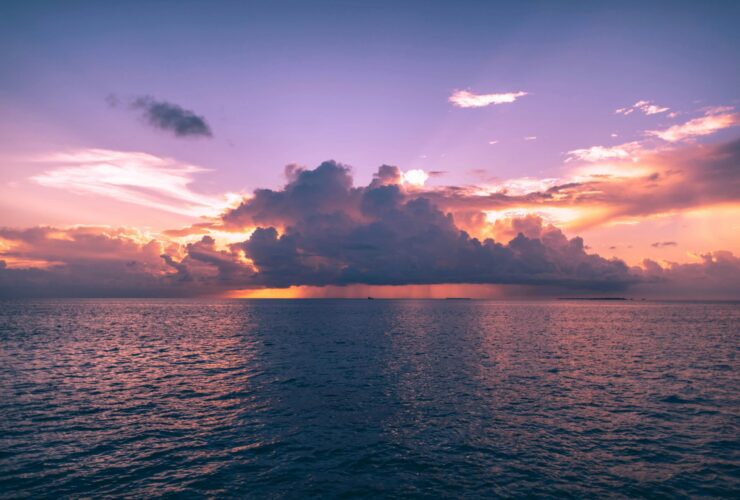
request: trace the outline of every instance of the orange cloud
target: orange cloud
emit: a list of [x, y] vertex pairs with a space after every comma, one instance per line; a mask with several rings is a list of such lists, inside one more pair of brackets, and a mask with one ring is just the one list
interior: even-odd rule
[[709, 135], [723, 129], [739, 125], [740, 123], [740, 113], [730, 112], [728, 108], [723, 107], [712, 110], [706, 112], [705, 116], [693, 119], [681, 124], [675, 125], [663, 130], [657, 130], [647, 131], [648, 135], [654, 136], [668, 142], [676, 142], [691, 138]]

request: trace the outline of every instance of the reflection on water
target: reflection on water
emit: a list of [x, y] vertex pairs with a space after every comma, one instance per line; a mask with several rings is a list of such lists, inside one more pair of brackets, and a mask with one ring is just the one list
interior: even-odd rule
[[171, 493], [250, 496], [421, 495], [440, 497], [495, 494], [646, 495], [731, 495], [739, 490], [740, 458], [737, 354], [740, 307], [736, 304], [585, 303], [581, 302], [514, 303], [477, 301], [97, 301], [13, 301], [0, 303], [0, 488], [2, 496], [157, 495]]

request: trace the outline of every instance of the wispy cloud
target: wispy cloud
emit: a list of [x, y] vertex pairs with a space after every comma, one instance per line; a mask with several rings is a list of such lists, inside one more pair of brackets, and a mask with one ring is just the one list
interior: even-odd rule
[[204, 195], [196, 192], [190, 187], [195, 175], [207, 170], [196, 166], [181, 163], [174, 160], [139, 152], [127, 152], [98, 149], [87, 149], [67, 153], [53, 154], [36, 160], [49, 166], [48, 170], [30, 179], [43, 186], [61, 189], [76, 193], [103, 196], [117, 200], [193, 217], [214, 216], [229, 206], [229, 199], [237, 195], [224, 198]]
[[454, 106], [464, 108], [470, 108], [483, 107], [498, 104], [513, 103], [519, 98], [527, 95], [529, 93], [522, 91], [517, 92], [501, 93], [477, 94], [464, 90], [456, 90], [448, 99]]
[[707, 110], [704, 116], [690, 120], [684, 123], [672, 126], [663, 130], [654, 130], [646, 132], [648, 135], [657, 137], [668, 142], [677, 142], [689, 138], [709, 135], [723, 129], [735, 126], [740, 125], [740, 113], [735, 113], [733, 108], [723, 107]]
[[629, 115], [636, 111], [640, 111], [646, 115], [652, 115], [664, 113], [671, 109], [667, 107], [662, 107], [655, 104], [650, 101], [646, 100], [641, 100], [630, 106], [618, 109], [615, 112], [616, 114]]
[[568, 151], [568, 157], [565, 161], [580, 160], [590, 162], [597, 162], [607, 160], [626, 160], [632, 158], [634, 153], [640, 148], [639, 143], [635, 142], [631, 142], [620, 145], [608, 147], [602, 146], [593, 146], [589, 148], [585, 148]]

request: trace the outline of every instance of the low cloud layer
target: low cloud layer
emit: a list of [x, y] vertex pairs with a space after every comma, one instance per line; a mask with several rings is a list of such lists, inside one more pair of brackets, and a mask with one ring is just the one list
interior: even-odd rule
[[204, 117], [196, 114], [192, 111], [183, 108], [179, 105], [160, 100], [157, 100], [150, 96], [143, 96], [136, 99], [132, 102], [131, 107], [142, 112], [143, 116], [148, 123], [154, 127], [173, 133], [178, 137], [212, 137], [212, 131]]

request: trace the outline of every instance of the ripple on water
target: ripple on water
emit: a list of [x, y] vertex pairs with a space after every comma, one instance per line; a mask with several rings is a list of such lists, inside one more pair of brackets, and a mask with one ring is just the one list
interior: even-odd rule
[[705, 304], [440, 301], [211, 301], [63, 300], [65, 301], [0, 301], [0, 497], [200, 495], [245, 496], [414, 496], [446, 497], [502, 495], [736, 496], [740, 490], [740, 457], [737, 353], [740, 310], [736, 304]]

